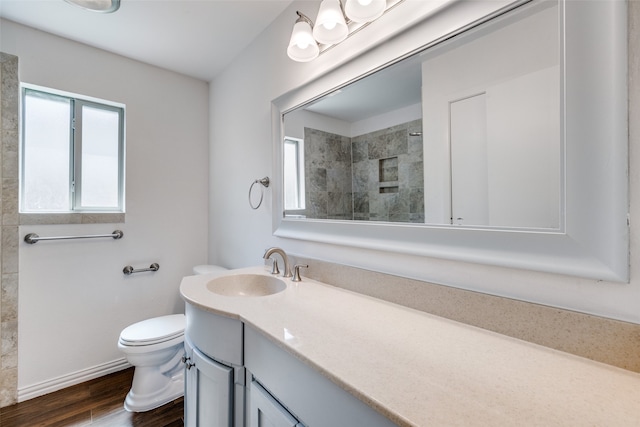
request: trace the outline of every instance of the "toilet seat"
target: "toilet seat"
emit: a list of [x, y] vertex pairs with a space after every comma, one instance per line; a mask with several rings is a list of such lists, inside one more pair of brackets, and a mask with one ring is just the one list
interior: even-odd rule
[[126, 328], [121, 332], [119, 341], [121, 345], [128, 346], [148, 346], [174, 340], [183, 337], [186, 321], [184, 314], [178, 314], [174, 315], [168, 315], [145, 320], [131, 325]]

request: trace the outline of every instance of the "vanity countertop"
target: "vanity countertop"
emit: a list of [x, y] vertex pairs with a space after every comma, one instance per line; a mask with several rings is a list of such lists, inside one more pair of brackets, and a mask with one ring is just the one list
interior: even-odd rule
[[[187, 302], [205, 310], [239, 319], [261, 331], [267, 337], [400, 426], [471, 426], [640, 426], [640, 374], [607, 365], [348, 291], [305, 278], [297, 283], [285, 279], [287, 290], [273, 295], [260, 297], [226, 297], [207, 291], [206, 282], [221, 274], [184, 277], [179, 291]], [[223, 274], [270, 274], [261, 266], [230, 271]]]

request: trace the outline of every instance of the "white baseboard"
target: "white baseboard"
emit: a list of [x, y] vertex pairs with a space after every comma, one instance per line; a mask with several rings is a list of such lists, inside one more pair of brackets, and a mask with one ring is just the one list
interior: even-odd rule
[[74, 385], [115, 372], [131, 367], [126, 358], [121, 358], [116, 360], [92, 367], [66, 375], [18, 389], [17, 401], [21, 402], [53, 392]]

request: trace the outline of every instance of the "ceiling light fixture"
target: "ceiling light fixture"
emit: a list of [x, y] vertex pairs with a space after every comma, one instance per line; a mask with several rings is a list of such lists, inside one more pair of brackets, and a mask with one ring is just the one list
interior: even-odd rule
[[322, 52], [343, 41], [350, 35], [377, 19], [392, 8], [405, 0], [345, 0], [344, 7], [341, 0], [323, 0], [320, 5], [315, 25], [311, 19], [297, 10], [298, 18], [294, 26], [287, 52], [291, 59], [298, 62], [308, 62], [313, 60]]
[[68, 3], [86, 10], [102, 13], [110, 13], [114, 12], [118, 10], [120, 6], [120, 0], [64, 0]]

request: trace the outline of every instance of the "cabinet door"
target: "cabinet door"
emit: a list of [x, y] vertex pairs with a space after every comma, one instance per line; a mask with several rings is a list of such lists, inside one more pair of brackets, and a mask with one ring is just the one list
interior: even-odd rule
[[184, 421], [185, 427], [196, 427], [196, 419], [197, 389], [195, 387], [197, 383], [197, 370], [192, 362], [193, 354], [193, 348], [186, 339], [184, 344], [185, 348], [185, 367], [184, 382], [185, 386], [184, 397]]
[[250, 404], [249, 427], [305, 427], [300, 423], [276, 400], [256, 381], [252, 381], [250, 388]]
[[185, 380], [185, 427], [233, 427], [233, 395], [232, 391], [233, 385], [233, 369], [210, 359], [195, 348], [191, 348], [187, 342], [186, 347], [187, 360]]

